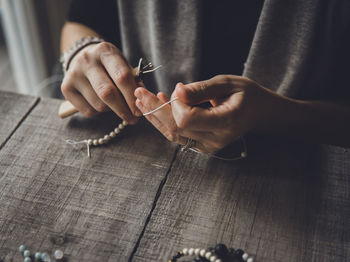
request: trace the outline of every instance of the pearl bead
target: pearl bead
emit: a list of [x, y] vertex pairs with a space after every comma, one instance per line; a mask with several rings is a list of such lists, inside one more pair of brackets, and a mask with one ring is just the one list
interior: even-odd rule
[[119, 124], [118, 127], [121, 131], [124, 127], [124, 125], [123, 124]]
[[24, 257], [29, 257], [31, 254], [29, 250], [25, 250], [23, 253]]
[[216, 256], [211, 256], [209, 260], [212, 262], [215, 262], [216, 258]]
[[110, 132], [109, 136], [112, 138], [116, 137], [116, 133], [113, 131], [111, 132]]
[[62, 259], [64, 255], [62, 251], [60, 250], [56, 250], [54, 253], [54, 257], [59, 260], [60, 259]]
[[26, 246], [24, 245], [20, 245], [18, 249], [20, 252], [24, 252], [26, 250]]
[[247, 253], [245, 253], [242, 255], [242, 259], [245, 261], [247, 261], [248, 257], [249, 257]]
[[92, 139], [88, 139], [87, 142], [90, 147], [93, 143]]
[[206, 258], [209, 259], [211, 259], [209, 258], [213, 255], [212, 254], [211, 252], [207, 252], [205, 255]]
[[31, 262], [32, 261], [30, 257], [25, 257], [24, 260], [24, 262]]
[[254, 261], [253, 258], [248, 258], [247, 262], [253, 262]]
[[200, 248], [196, 248], [194, 251], [194, 252], [197, 257], [200, 253]]
[[183, 254], [186, 255], [188, 255], [188, 249], [186, 248], [183, 249]]
[[243, 158], [247, 157], [247, 153], [245, 152], [241, 152], [241, 157]]
[[206, 252], [206, 250], [205, 249], [201, 249], [200, 252], [200, 256], [204, 257]]
[[123, 120], [122, 124], [125, 126], [127, 126], [128, 125], [127, 121]]
[[34, 258], [35, 256], [36, 261], [37, 260], [41, 259], [41, 253], [40, 252], [36, 252]]
[[189, 254], [190, 256], [194, 255], [194, 248], [190, 248], [189, 250]]
[[101, 137], [98, 141], [99, 144], [103, 144], [104, 142], [104, 141]]
[[98, 140], [96, 139], [93, 140], [93, 145], [97, 146], [98, 144]]
[[41, 260], [43, 260], [45, 262], [50, 262], [51, 260], [50, 255], [47, 253], [42, 253], [41, 256]]
[[108, 135], [105, 135], [104, 138], [106, 141], [110, 140], [112, 138]]
[[117, 135], [118, 134], [120, 133], [120, 129], [118, 127], [114, 129], [114, 131]]
[[215, 262], [222, 262], [222, 260], [220, 259], [216, 259]]

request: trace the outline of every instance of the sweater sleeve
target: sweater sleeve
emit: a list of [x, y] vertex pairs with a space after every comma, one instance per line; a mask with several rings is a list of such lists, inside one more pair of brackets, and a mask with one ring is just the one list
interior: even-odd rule
[[117, 15], [118, 15], [116, 0], [104, 0], [100, 1], [92, 0], [71, 0], [70, 6], [69, 10], [67, 14], [67, 21], [83, 24], [89, 27], [94, 30], [99, 34], [106, 40], [111, 42], [119, 47], [120, 39], [120, 35]]

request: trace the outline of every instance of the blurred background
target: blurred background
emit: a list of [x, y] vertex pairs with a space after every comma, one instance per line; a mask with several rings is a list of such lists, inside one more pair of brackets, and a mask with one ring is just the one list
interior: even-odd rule
[[26, 94], [50, 97], [60, 97], [59, 87], [62, 76], [62, 72], [60, 68], [59, 60], [60, 50], [59, 52], [60, 33], [69, 4], [69, 0], [0, 0], [0, 21], [1, 25], [0, 30], [0, 90], [3, 90]]

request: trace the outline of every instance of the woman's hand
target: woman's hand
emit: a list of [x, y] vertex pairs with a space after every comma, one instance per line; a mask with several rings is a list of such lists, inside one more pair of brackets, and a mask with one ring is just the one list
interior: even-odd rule
[[[220, 75], [205, 81], [191, 83], [186, 85], [179, 83], [173, 93], [171, 99], [178, 97], [178, 100], [151, 115], [146, 118], [170, 141], [184, 145], [189, 137], [196, 141], [195, 148], [203, 152], [213, 152], [223, 148], [245, 132], [262, 129], [268, 124], [266, 119], [271, 119], [274, 113], [270, 106], [278, 101], [279, 97], [271, 91], [264, 88], [255, 82], [243, 77], [231, 75]], [[164, 93], [160, 93], [156, 96], [143, 88], [138, 88], [135, 93], [137, 106], [144, 113], [152, 110], [168, 100]], [[205, 108], [194, 106], [209, 101], [212, 107]]]
[[134, 92], [137, 86], [131, 68], [121, 53], [119, 49], [112, 44], [107, 42], [104, 42], [96, 44], [90, 45], [78, 52], [71, 62], [68, 70], [64, 78], [61, 88], [62, 92], [66, 99], [70, 101], [82, 114], [88, 117], [95, 115], [98, 112], [103, 112], [111, 109], [121, 118], [129, 123], [136, 123], [138, 119], [142, 114], [135, 105], [135, 99]]

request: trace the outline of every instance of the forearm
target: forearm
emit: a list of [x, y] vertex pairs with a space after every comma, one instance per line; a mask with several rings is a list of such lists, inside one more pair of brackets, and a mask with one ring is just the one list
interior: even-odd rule
[[99, 34], [92, 29], [82, 24], [71, 22], [66, 22], [62, 30], [61, 35], [61, 52], [63, 52], [69, 50], [74, 44], [77, 41], [84, 37], [89, 36], [95, 36], [100, 37]]
[[350, 147], [350, 106], [348, 105], [322, 101], [307, 101], [297, 100], [279, 96], [275, 96], [274, 100], [276, 100], [274, 112], [272, 112], [272, 120], [269, 125], [265, 125], [265, 130], [270, 133], [275, 133], [285, 135], [290, 137], [308, 142], [337, 145], [339, 146]]

